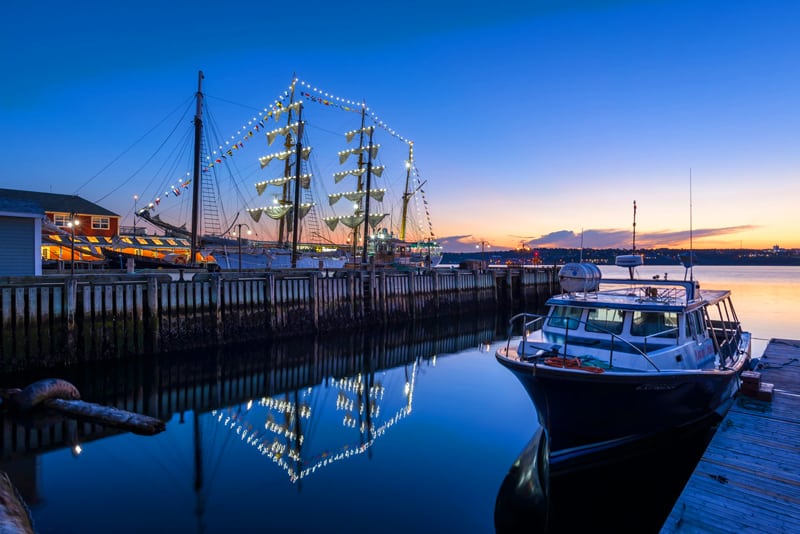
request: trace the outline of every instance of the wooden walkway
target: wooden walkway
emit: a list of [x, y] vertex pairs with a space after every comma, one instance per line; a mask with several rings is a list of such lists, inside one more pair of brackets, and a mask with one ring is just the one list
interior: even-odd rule
[[761, 382], [775, 384], [772, 402], [756, 400], [741, 394], [723, 420], [684, 489], [662, 529], [661, 533], [800, 533], [800, 340], [771, 339], [760, 361]]

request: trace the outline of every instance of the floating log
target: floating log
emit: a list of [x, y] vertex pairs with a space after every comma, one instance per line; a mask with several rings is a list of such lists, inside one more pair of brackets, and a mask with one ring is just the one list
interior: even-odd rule
[[128, 431], [142, 435], [153, 435], [164, 431], [166, 427], [164, 422], [156, 418], [119, 409], [87, 402], [80, 400], [80, 394], [75, 386], [65, 380], [51, 378], [41, 380], [29, 385], [22, 390], [16, 389], [5, 390], [0, 396], [7, 398], [18, 411], [25, 413], [29, 412], [39, 407], [43, 407], [81, 421], [99, 424]]
[[4, 534], [34, 534], [35, 532], [27, 507], [5, 472], [0, 472], [0, 531]]
[[86, 402], [79, 400], [56, 399], [43, 400], [42, 405], [48, 408], [81, 421], [100, 424], [104, 426], [117, 428], [141, 435], [153, 435], [164, 431], [166, 427], [165, 422], [152, 417], [115, 408]]

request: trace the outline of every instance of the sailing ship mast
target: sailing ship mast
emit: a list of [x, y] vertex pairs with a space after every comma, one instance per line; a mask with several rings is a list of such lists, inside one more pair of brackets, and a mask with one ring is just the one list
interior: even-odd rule
[[191, 245], [191, 253], [189, 263], [194, 265], [196, 261], [196, 255], [198, 248], [199, 220], [200, 205], [201, 167], [202, 120], [202, 101], [203, 97], [202, 88], [203, 72], [199, 70], [198, 77], [198, 88], [196, 96], [196, 114], [194, 120], [195, 128], [194, 145], [193, 168], [193, 191], [192, 214]]
[[[294, 269], [297, 265], [300, 219], [304, 217], [314, 204], [301, 204], [300, 187], [307, 189], [310, 187], [311, 174], [302, 174], [302, 160], [308, 160], [312, 147], [304, 147], [302, 141], [304, 126], [302, 115], [303, 105], [302, 101], [294, 102], [294, 93], [296, 78], [292, 81], [290, 103], [271, 112], [271, 116], [278, 120], [283, 112], [288, 112], [288, 120], [286, 125], [266, 133], [268, 145], [272, 144], [277, 136], [284, 136], [284, 151], [267, 155], [259, 158], [261, 169], [265, 168], [274, 159], [285, 160], [283, 177], [263, 181], [255, 184], [258, 195], [262, 195], [268, 185], [282, 186], [281, 199], [276, 198], [273, 205], [247, 210], [253, 220], [259, 222], [262, 213], [280, 222], [278, 244], [283, 246], [286, 233], [292, 231], [292, 248], [291, 265]], [[297, 121], [292, 123], [292, 114], [297, 110]]]
[[300, 204], [300, 188], [301, 166], [302, 142], [303, 129], [302, 112], [302, 104], [298, 109], [298, 131], [296, 148], [295, 169], [294, 198], [292, 213], [293, 217], [292, 222], [292, 245], [291, 268], [297, 268], [297, 255], [298, 235], [300, 212], [299, 208]]
[[[372, 176], [381, 176], [384, 169], [382, 165], [373, 165], [373, 161], [377, 155], [380, 145], [374, 143], [374, 126], [365, 126], [366, 105], [362, 103], [362, 113], [361, 128], [345, 133], [345, 138], [348, 143], [358, 134], [359, 146], [354, 148], [343, 150], [338, 153], [340, 163], [344, 164], [351, 155], [358, 155], [358, 164], [356, 169], [341, 171], [334, 174], [335, 183], [340, 183], [348, 174], [357, 177], [356, 190], [343, 193], [329, 194], [329, 202], [331, 206], [343, 197], [354, 203], [354, 209], [352, 215], [325, 217], [325, 223], [332, 232], [340, 223], [352, 229], [353, 243], [352, 249], [354, 258], [356, 256], [359, 231], [362, 222], [364, 226], [362, 249], [362, 263], [366, 263], [368, 254], [369, 228], [373, 228], [389, 214], [370, 213], [370, 198], [382, 202], [386, 189], [376, 189], [372, 187]], [[365, 147], [365, 136], [369, 137]]]
[[[290, 228], [287, 227], [287, 223], [285, 218], [281, 218], [279, 224], [278, 245], [283, 246], [286, 241], [286, 237]], [[294, 103], [295, 91], [295, 83], [293, 82], [290, 87], [289, 104], [289, 110], [287, 114], [287, 128], [292, 124], [293, 114], [292, 104]], [[279, 203], [287, 205], [291, 190], [289, 182], [285, 182], [282, 187], [282, 195]], [[294, 143], [290, 128], [285, 137], [284, 147], [287, 152], [291, 149]], [[284, 176], [290, 176], [292, 161], [288, 158], [284, 161]], [[296, 78], [293, 75], [293, 80]]]

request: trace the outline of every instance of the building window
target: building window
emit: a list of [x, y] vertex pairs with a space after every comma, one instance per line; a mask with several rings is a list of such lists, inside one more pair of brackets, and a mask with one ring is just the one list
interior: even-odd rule
[[63, 213], [64, 214], [54, 213], [54, 224], [59, 227], [67, 227], [70, 220], [69, 214]]
[[92, 217], [92, 230], [106, 230], [110, 229], [110, 221], [109, 217]]

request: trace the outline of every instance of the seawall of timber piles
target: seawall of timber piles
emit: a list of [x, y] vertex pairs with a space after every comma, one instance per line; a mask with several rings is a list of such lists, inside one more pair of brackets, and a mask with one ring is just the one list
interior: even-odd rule
[[184, 280], [183, 273], [61, 275], [0, 279], [0, 363], [5, 371], [62, 365], [84, 361], [97, 361], [134, 355], [176, 351], [256, 340], [367, 327], [373, 325], [470, 312], [492, 305], [503, 307], [534, 305], [560, 288], [555, 267], [533, 269], [413, 271], [371, 271], [198, 273]]

